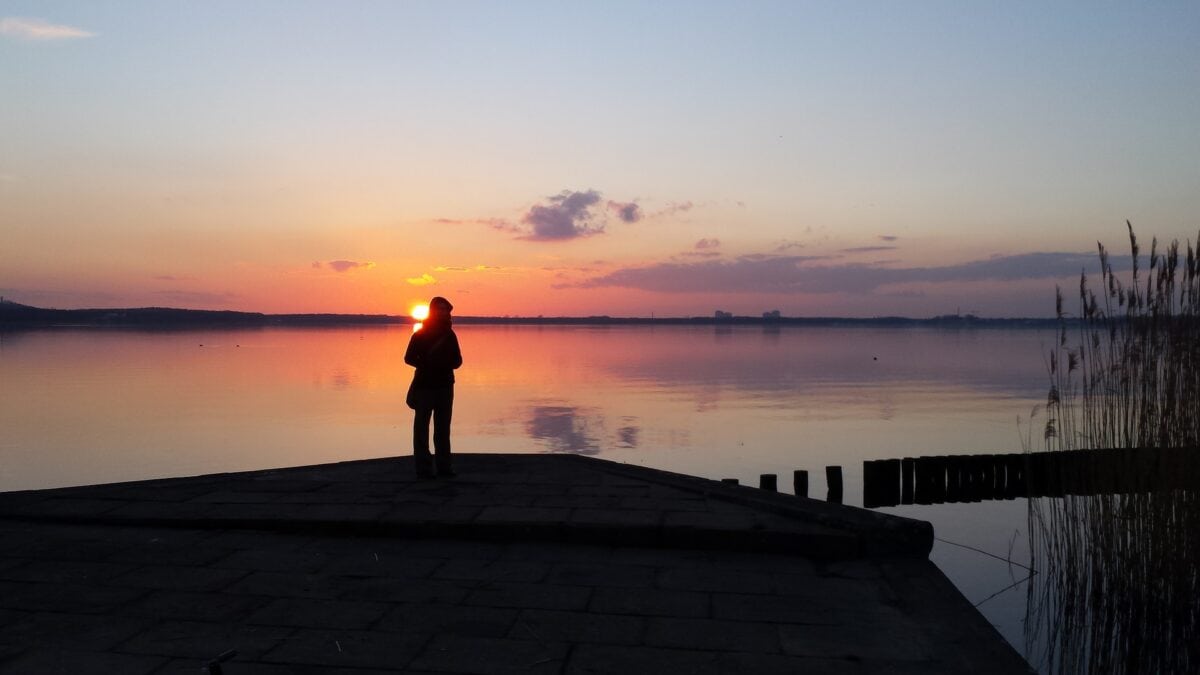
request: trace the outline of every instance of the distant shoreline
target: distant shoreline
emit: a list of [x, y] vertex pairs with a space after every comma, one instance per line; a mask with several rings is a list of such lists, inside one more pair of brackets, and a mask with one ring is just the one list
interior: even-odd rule
[[[5, 301], [0, 306], [0, 329], [92, 327], [177, 329], [206, 328], [307, 327], [385, 325], [412, 325], [412, 318], [397, 315], [313, 313], [307, 314], [271, 314], [248, 312], [162, 308], [93, 309], [57, 309], [41, 308]], [[1031, 328], [1055, 327], [1059, 320], [1051, 318], [984, 318], [969, 314], [963, 315], [954, 314], [927, 318], [890, 317], [788, 317], [778, 316], [622, 317], [600, 316], [574, 317], [522, 317], [456, 316], [454, 322], [464, 325], [574, 325], [620, 326], [624, 325], [673, 326], [892, 326]]]

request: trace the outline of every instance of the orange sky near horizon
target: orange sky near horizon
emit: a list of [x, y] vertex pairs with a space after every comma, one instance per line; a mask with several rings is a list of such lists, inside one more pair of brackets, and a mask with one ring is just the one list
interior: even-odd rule
[[1087, 3], [968, 5], [947, 1], [906, 4], [675, 2], [570, 5], [458, 3], [209, 2], [193, 5], [62, 3], [11, 0], [0, 11], [0, 90], [13, 105], [0, 106], [0, 295], [19, 303], [58, 308], [163, 306], [251, 311], [407, 314], [412, 304], [443, 294], [461, 315], [646, 316], [754, 315], [777, 309], [787, 316], [933, 316], [961, 311], [990, 316], [1050, 316], [1055, 285], [1074, 286], [1084, 268], [1096, 272], [1095, 242], [1126, 254], [1125, 220], [1131, 220], [1143, 239], [1195, 241], [1200, 223], [1200, 41], [1200, 4], [1096, 8]]

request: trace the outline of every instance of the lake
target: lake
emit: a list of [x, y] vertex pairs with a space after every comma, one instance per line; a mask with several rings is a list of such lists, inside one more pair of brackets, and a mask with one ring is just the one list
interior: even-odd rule
[[[1044, 401], [1049, 382], [1042, 356], [1054, 341], [1053, 331], [1035, 329], [752, 326], [525, 326], [457, 325], [465, 362], [458, 375], [452, 444], [457, 452], [577, 453], [711, 478], [733, 478], [755, 486], [761, 473], [779, 473], [781, 489], [790, 491], [792, 470], [810, 471], [810, 496], [825, 497], [824, 466], [844, 466], [845, 504], [862, 505], [862, 461], [923, 455], [1020, 452], [1032, 408]], [[411, 413], [403, 403], [412, 371], [402, 360], [410, 329], [400, 325], [386, 327], [145, 332], [96, 329], [61, 329], [0, 334], [0, 491], [290, 466], [411, 453]], [[932, 521], [937, 539], [931, 558], [1017, 649], [1024, 654], [1025, 569], [1004, 560], [1028, 563], [1026, 499], [886, 508], [881, 511]]]

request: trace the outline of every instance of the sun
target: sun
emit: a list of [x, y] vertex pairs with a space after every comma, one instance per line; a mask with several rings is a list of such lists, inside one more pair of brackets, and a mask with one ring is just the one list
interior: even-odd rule
[[429, 306], [426, 304], [418, 304], [413, 306], [410, 314], [414, 320], [413, 329], [414, 333], [420, 330], [423, 326], [423, 321], [427, 319], [429, 315]]

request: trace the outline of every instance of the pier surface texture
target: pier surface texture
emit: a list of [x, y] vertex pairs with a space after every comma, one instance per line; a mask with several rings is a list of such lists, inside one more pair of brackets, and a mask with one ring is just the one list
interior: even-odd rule
[[933, 531], [927, 523], [697, 478], [574, 455], [457, 455], [457, 478], [417, 480], [409, 457], [263, 471], [0, 494], [0, 673], [211, 673], [270, 675], [289, 673], [849, 673], [1025, 673], [1030, 668], [927, 558]]

